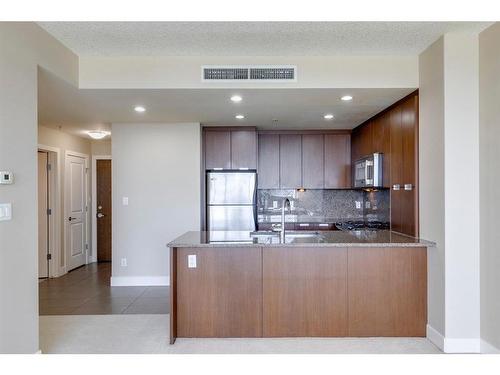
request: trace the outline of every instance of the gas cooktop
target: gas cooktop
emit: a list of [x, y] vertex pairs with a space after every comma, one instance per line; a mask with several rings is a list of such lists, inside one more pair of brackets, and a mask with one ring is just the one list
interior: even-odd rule
[[335, 223], [336, 228], [340, 230], [348, 231], [353, 230], [387, 230], [391, 228], [388, 222], [374, 221], [346, 221], [344, 222], [339, 222]]

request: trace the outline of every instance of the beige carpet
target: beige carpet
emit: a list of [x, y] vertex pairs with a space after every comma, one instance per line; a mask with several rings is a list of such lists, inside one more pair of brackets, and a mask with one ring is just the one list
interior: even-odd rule
[[174, 345], [168, 345], [169, 329], [169, 315], [92, 315], [40, 316], [40, 344], [42, 353], [119, 353], [123, 354], [134, 353], [170, 353], [175, 354], [188, 353], [205, 354], [213, 353], [224, 354], [235, 353], [242, 354], [296, 354], [363, 354], [367, 353], [396, 354], [411, 354], [440, 353], [439, 349], [425, 338], [316, 338], [254, 339], [178, 339]]

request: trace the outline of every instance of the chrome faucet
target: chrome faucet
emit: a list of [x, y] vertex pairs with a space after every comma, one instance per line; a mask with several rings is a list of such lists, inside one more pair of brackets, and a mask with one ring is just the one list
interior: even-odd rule
[[285, 210], [287, 205], [291, 212], [291, 206], [290, 201], [288, 198], [284, 198], [282, 203], [281, 222], [281, 231], [280, 235], [281, 243], [285, 243]]

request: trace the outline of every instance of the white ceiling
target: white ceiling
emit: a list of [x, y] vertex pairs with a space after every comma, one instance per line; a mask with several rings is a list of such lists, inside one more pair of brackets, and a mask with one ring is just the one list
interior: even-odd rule
[[[68, 132], [80, 135], [86, 135], [85, 131], [96, 129], [109, 130], [109, 123], [136, 122], [199, 122], [207, 126], [228, 125], [254, 126], [270, 129], [291, 129], [295, 128], [312, 129], [351, 129], [411, 92], [414, 88], [384, 89], [219, 89], [124, 90], [110, 89], [79, 89], [55, 76], [46, 70], [39, 69], [39, 101], [38, 106], [39, 124], [51, 127], [59, 127]], [[243, 101], [237, 104], [230, 102], [229, 97], [234, 94], [243, 96]], [[148, 109], [144, 114], [138, 114], [132, 108], [138, 104], [143, 105]], [[339, 98], [347, 93], [355, 97], [352, 102], [343, 102]], [[334, 121], [325, 121], [322, 116], [327, 113], [333, 113], [335, 117]], [[235, 120], [234, 116], [239, 113], [243, 114], [247, 117], [242, 121]]]
[[45, 29], [78, 55], [83, 56], [294, 56], [377, 55], [417, 55], [444, 33], [470, 30], [478, 32], [492, 23], [478, 22], [40, 22], [39, 25]]

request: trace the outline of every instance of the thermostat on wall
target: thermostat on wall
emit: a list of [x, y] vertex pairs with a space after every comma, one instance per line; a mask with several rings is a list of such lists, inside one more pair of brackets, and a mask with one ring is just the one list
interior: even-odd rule
[[6, 171], [0, 171], [0, 184], [12, 184], [14, 179], [13, 174], [12, 172]]

